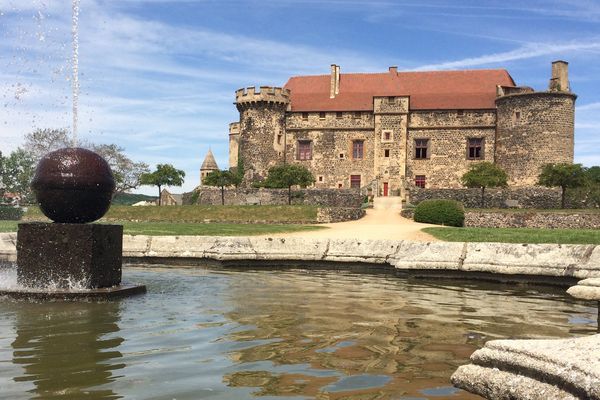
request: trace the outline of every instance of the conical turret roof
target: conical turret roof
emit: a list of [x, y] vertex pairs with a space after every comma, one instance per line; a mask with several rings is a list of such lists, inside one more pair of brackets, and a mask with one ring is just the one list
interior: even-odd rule
[[201, 170], [218, 170], [219, 168], [214, 157], [212, 152], [210, 148], [209, 149], [201, 166]]

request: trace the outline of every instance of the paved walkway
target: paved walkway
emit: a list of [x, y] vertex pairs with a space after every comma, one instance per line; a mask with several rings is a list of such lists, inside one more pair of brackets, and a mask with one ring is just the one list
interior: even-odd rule
[[286, 233], [277, 234], [268, 236], [283, 237], [331, 238], [385, 239], [396, 240], [437, 241], [433, 236], [420, 231], [422, 228], [436, 225], [417, 223], [411, 220], [401, 217], [398, 210], [388, 209], [377, 210], [375, 209], [367, 209], [366, 216], [359, 220], [346, 222], [323, 224], [321, 225], [330, 228], [314, 231]]

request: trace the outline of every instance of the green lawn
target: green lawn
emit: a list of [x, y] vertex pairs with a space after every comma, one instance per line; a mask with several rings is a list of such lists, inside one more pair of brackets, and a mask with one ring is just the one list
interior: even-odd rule
[[429, 227], [422, 230], [441, 240], [457, 242], [493, 242], [516, 243], [548, 243], [571, 244], [600, 244], [600, 230], [588, 229], [543, 229], [521, 228], [465, 228], [443, 227]]
[[[316, 223], [317, 215], [317, 207], [299, 205], [289, 206], [285, 205], [279, 206], [201, 206], [197, 205], [189, 206], [155, 206], [137, 207], [118, 205], [113, 205], [103, 219], [108, 221], [161, 222], [207, 222], [207, 219], [211, 222], [260, 223], [265, 222], [278, 224], [295, 223]], [[30, 220], [45, 220], [45, 218], [37, 207], [30, 207], [23, 219]]]
[[[286, 232], [307, 231], [322, 229], [326, 227], [307, 225], [285, 224], [238, 224], [216, 223], [205, 224], [199, 223], [178, 223], [156, 222], [135, 222], [123, 221], [124, 233], [132, 235], [192, 235], [215, 236], [246, 236]], [[17, 228], [17, 221], [0, 221], [0, 232], [16, 232]]]

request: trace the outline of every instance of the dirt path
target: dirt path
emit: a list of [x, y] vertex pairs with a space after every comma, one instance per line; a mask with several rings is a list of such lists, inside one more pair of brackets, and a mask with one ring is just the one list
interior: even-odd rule
[[368, 209], [366, 216], [359, 220], [346, 222], [323, 224], [327, 229], [305, 232], [282, 233], [268, 236], [281, 237], [299, 237], [322, 238], [349, 238], [372, 239], [408, 240], [425, 241], [438, 241], [434, 237], [421, 231], [422, 228], [436, 225], [417, 223], [411, 220], [401, 217], [398, 210], [382, 210]]

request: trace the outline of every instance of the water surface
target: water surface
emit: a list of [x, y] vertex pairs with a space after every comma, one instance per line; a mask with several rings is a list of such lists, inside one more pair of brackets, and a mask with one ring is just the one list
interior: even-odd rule
[[475, 283], [471, 281], [412, 280], [383, 275], [359, 274], [347, 272], [290, 270], [276, 271], [220, 271], [197, 268], [125, 268], [124, 280], [148, 285], [147, 295], [109, 302], [64, 302], [36, 303], [0, 299], [0, 399], [313, 399], [471, 399], [476, 397], [450, 387], [449, 377], [459, 365], [467, 363], [469, 355], [491, 338], [557, 338], [595, 333], [595, 309], [574, 302], [559, 289], [529, 286]]

